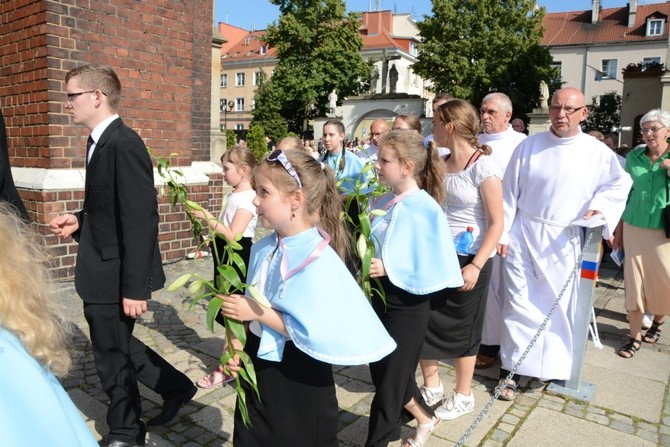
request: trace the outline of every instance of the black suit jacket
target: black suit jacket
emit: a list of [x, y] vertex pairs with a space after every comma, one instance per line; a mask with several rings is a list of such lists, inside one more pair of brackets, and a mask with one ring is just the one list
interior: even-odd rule
[[17, 210], [24, 221], [29, 222], [28, 214], [15, 186], [11, 170], [8, 152], [8, 144], [4, 116], [0, 110], [0, 199], [11, 203]]
[[162, 288], [165, 281], [158, 244], [158, 213], [156, 191], [154, 187], [152, 163], [144, 143], [137, 133], [125, 125], [120, 118], [113, 121], [105, 130], [96, 144], [92, 157], [86, 169], [84, 208], [76, 214], [79, 222], [79, 230], [73, 235], [79, 243], [75, 273], [75, 286], [80, 297], [87, 303], [117, 303], [124, 297], [134, 299], [150, 299], [152, 291]]

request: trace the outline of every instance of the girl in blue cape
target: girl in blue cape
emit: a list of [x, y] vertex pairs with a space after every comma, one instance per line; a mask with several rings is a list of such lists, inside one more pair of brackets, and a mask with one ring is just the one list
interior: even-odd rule
[[344, 147], [345, 131], [345, 126], [340, 120], [328, 120], [323, 127], [323, 135], [322, 139], [326, 151], [321, 159], [335, 172], [336, 180], [340, 182], [339, 187], [343, 200], [354, 191], [356, 182], [366, 183], [370, 179], [362, 177], [362, 172], [364, 168], [364, 163], [358, 156]]
[[422, 446], [439, 421], [432, 409], [423, 400], [415, 378], [420, 353], [429, 318], [431, 297], [446, 288], [464, 285], [446, 217], [440, 206], [444, 196], [443, 165], [433, 145], [425, 149], [421, 136], [415, 132], [406, 130], [391, 130], [380, 139], [376, 169], [380, 183], [390, 187], [392, 191], [373, 204], [373, 208], [386, 211], [385, 216], [375, 217], [372, 222], [372, 233], [375, 239], [376, 256], [372, 261], [370, 276], [380, 278], [385, 294], [385, 302], [374, 296], [373, 305], [380, 319], [397, 344], [397, 349], [384, 359], [370, 364], [371, 378], [377, 390], [371, 405], [368, 436], [366, 446], [384, 446], [400, 437], [400, 428], [404, 420], [415, 418], [418, 424], [415, 434], [405, 442], [404, 447]]
[[[259, 446], [337, 447], [337, 422], [338, 408], [331, 365], [357, 365], [379, 360], [394, 350], [395, 344], [375, 315], [368, 301], [342, 261], [350, 245], [349, 236], [340, 216], [341, 208], [333, 171], [304, 152], [275, 150], [260, 165], [255, 173], [256, 205], [261, 225], [276, 231], [253, 245], [246, 282], [265, 295], [271, 307], [265, 307], [258, 302], [240, 295], [225, 296], [221, 309], [224, 316], [249, 323], [249, 332], [245, 349], [252, 359], [256, 370], [260, 399], [247, 387], [247, 402], [252, 428], [245, 427], [239, 409], [236, 409], [233, 442], [236, 447]], [[233, 374], [240, 370], [234, 359], [227, 364]]]
[[0, 395], [0, 445], [12, 446], [97, 447], [98, 443], [74, 404], [55, 376], [66, 377], [71, 365], [67, 341], [69, 330], [52, 289], [48, 270], [49, 252], [42, 237], [17, 216], [15, 208], [7, 202], [0, 200], [0, 381], [2, 388]]

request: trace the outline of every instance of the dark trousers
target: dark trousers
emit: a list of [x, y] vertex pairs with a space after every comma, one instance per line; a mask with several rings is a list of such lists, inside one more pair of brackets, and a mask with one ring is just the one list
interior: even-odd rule
[[167, 399], [183, 393], [193, 385], [188, 377], [176, 369], [159, 355], [132, 335], [135, 320], [126, 316], [120, 304], [98, 304], [84, 303], [84, 314], [89, 326], [91, 340], [95, 363], [102, 387], [110, 401], [107, 414], [107, 421], [111, 436], [116, 439], [128, 442], [144, 442], [146, 427], [141, 420], [141, 404], [138, 381]]
[[383, 359], [369, 365], [372, 381], [376, 390], [371, 406], [367, 441], [366, 446], [386, 446], [389, 442], [399, 439], [401, 425], [406, 420], [412, 420], [405, 413], [404, 407], [413, 397], [432, 415], [433, 411], [423, 400], [416, 382], [415, 375], [430, 313], [430, 295], [413, 295], [391, 284], [387, 277], [383, 277], [382, 283], [386, 296], [386, 306], [376, 296], [373, 305], [385, 328], [397, 344], [396, 349]]

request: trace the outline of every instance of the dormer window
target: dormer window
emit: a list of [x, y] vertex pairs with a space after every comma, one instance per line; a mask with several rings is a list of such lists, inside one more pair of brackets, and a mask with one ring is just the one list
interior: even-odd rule
[[418, 52], [418, 50], [416, 42], [410, 42], [410, 54], [413, 56], [417, 56]]
[[261, 55], [265, 55], [267, 52], [267, 46], [265, 45], [261, 45], [260, 49], [260, 53]]
[[656, 18], [649, 18], [647, 21], [647, 27], [646, 36], [663, 36], [664, 19]]

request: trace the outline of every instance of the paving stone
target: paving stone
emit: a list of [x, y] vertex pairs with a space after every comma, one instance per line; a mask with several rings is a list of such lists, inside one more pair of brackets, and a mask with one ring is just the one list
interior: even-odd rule
[[659, 438], [658, 432], [654, 431], [642, 430], [638, 430], [635, 434], [639, 437], [649, 440], [655, 443], [657, 443]]
[[632, 425], [617, 421], [614, 421], [610, 423], [610, 427], [616, 430], [626, 433], [634, 433], [635, 429], [634, 429], [633, 425]]
[[588, 413], [587, 413], [585, 417], [586, 420], [595, 422], [602, 425], [608, 425], [610, 421], [606, 416], [596, 414]]
[[[598, 350], [588, 343], [583, 379], [597, 386], [593, 401], [585, 402], [545, 392], [546, 383], [524, 377], [515, 402], [495, 401], [464, 445], [494, 447], [526, 447], [532, 445], [568, 446], [583, 445], [608, 447], [670, 445], [670, 389], [668, 375], [670, 368], [670, 337], [663, 339], [654, 347], [645, 345], [632, 362], [617, 358], [615, 351], [625, 339], [627, 327], [623, 310], [623, 286], [620, 273], [601, 269], [601, 286], [596, 289], [596, 311], [604, 349]], [[200, 303], [189, 311], [190, 298], [183, 293], [168, 293], [163, 289], [149, 302], [150, 312], [138, 322], [135, 334], [195, 381], [216, 366], [222, 345], [220, 327], [214, 335], [205, 326], [206, 303]], [[227, 386], [209, 390], [199, 390], [194, 400], [182, 409], [175, 422], [151, 431], [146, 438], [148, 447], [232, 447], [233, 419], [236, 397], [233, 387]], [[59, 284], [58, 296], [66, 305], [75, 326], [71, 341], [73, 349], [73, 366], [70, 374], [62, 382], [97, 439], [107, 432], [105, 417], [108, 400], [98, 380], [80, 299], [75, 295], [73, 283]], [[361, 447], [365, 442], [370, 404], [374, 392], [367, 365], [350, 367], [337, 365], [333, 368], [340, 411], [338, 415], [338, 437], [341, 447]], [[455, 444], [464, 434], [491, 397], [491, 390], [496, 386], [498, 371], [497, 367], [477, 372], [472, 384], [476, 403], [475, 412], [452, 421], [442, 421], [425, 447], [443, 447]], [[143, 414], [145, 418], [160, 411], [162, 398], [141, 385]], [[439, 374], [447, 390], [453, 388], [456, 379], [452, 361], [440, 361]], [[165, 267], [168, 278], [175, 278], [197, 266], [193, 261], [181, 261]], [[413, 434], [414, 423], [402, 427], [401, 434], [405, 439]], [[204, 277], [211, 274], [211, 261], [200, 264]], [[401, 441], [394, 441], [388, 447], [400, 447]], [[418, 383], [422, 382], [417, 370]]]

